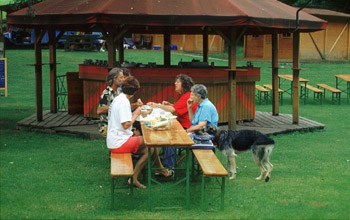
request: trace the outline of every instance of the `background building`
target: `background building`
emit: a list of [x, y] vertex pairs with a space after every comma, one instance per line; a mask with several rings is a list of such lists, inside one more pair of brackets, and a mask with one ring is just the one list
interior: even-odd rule
[[[327, 29], [311, 33], [301, 33], [300, 51], [302, 60], [321, 60], [344, 61], [349, 60], [350, 46], [350, 29], [349, 25], [350, 21], [350, 14], [343, 13], [324, 9], [315, 9], [307, 8], [302, 10], [329, 22], [327, 23]], [[246, 35], [244, 38], [244, 58], [252, 58], [271, 59], [272, 54], [271, 53], [271, 35]], [[292, 59], [292, 34], [286, 33], [288, 34], [279, 34], [278, 41], [278, 53], [279, 59]]]

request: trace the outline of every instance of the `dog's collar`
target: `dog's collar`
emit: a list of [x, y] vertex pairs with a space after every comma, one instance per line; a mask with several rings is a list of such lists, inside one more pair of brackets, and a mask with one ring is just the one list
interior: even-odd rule
[[214, 144], [218, 144], [219, 139], [221, 131], [221, 130], [218, 129], [218, 132], [213, 141]]

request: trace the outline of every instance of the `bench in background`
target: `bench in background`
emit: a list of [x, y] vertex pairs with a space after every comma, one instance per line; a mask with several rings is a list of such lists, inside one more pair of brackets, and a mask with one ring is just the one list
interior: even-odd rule
[[[285, 91], [283, 89], [279, 88], [278, 87], [279, 99], [282, 106], [283, 102], [283, 94]], [[273, 85], [265, 84], [263, 85], [263, 86], [268, 89], [271, 90], [271, 94], [273, 89], [272, 86]], [[271, 96], [272, 98], [272, 93]]]
[[[321, 90], [317, 88], [310, 85], [306, 85], [306, 88], [308, 90], [304, 90], [306, 91], [306, 94], [305, 94], [308, 99], [308, 92], [309, 90], [314, 92], [314, 101], [316, 98], [320, 100], [320, 104], [322, 104], [322, 97], [324, 92]], [[303, 91], [302, 87], [304, 87], [305, 89], [305, 84], [300, 84], [301, 87], [300, 92], [301, 90], [301, 95], [299, 96], [302, 96]]]
[[[327, 89], [328, 91], [332, 92], [332, 104], [333, 104], [335, 99], [339, 99], [338, 100], [338, 104], [340, 104], [340, 100], [341, 94], [342, 91], [340, 90], [327, 85], [328, 84], [317, 84], [318, 88], [323, 88], [324, 90], [324, 99], [325, 97], [325, 93]], [[335, 94], [335, 98], [334, 97]]]
[[259, 90], [258, 91], [258, 92], [257, 96], [259, 100], [259, 104], [261, 104], [262, 96], [263, 95], [264, 100], [265, 104], [268, 104], [268, 96], [269, 90], [265, 89], [265, 88], [259, 85], [255, 85], [255, 89]]

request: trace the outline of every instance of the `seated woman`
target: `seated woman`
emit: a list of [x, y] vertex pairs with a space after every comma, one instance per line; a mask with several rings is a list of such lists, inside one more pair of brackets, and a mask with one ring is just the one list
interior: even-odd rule
[[[109, 107], [108, 116], [107, 146], [112, 153], [135, 153], [141, 155], [135, 166], [133, 177], [133, 182], [136, 188], [147, 188], [138, 181], [138, 176], [141, 171], [147, 162], [148, 154], [147, 148], [145, 146], [143, 136], [133, 136], [132, 125], [141, 113], [141, 109], [139, 106], [133, 113], [131, 110], [130, 100], [139, 89], [140, 85], [137, 79], [131, 76], [130, 76], [121, 84], [122, 93], [115, 98]], [[151, 148], [151, 154], [157, 168], [161, 168], [156, 172], [166, 177], [171, 176], [171, 173], [163, 167], [159, 157], [157, 148]]]
[[[175, 104], [170, 103], [167, 101], [163, 101], [162, 104], [157, 104], [153, 102], [146, 103], [152, 107], [157, 107], [177, 115], [177, 119], [182, 126], [186, 129], [191, 128], [191, 122], [189, 119], [189, 117], [187, 105], [187, 101], [190, 97], [190, 89], [194, 84], [192, 78], [188, 76], [183, 74], [178, 74], [175, 79], [175, 92], [181, 96]], [[167, 166], [172, 167], [174, 166], [174, 148], [165, 148], [163, 157], [164, 157], [163, 163]], [[197, 108], [197, 104], [192, 104], [192, 112], [195, 112]]]
[[[189, 114], [189, 118], [192, 122], [192, 126], [188, 129], [187, 130], [188, 133], [193, 133], [204, 128], [206, 128], [209, 126], [213, 126], [217, 127], [219, 116], [218, 118], [218, 113], [215, 106], [214, 105], [207, 97], [207, 90], [205, 86], [201, 84], [195, 84], [191, 89], [191, 93], [190, 97], [187, 101], [187, 105]], [[196, 110], [195, 114], [193, 114], [192, 107], [194, 104], [198, 104], [197, 110]]]

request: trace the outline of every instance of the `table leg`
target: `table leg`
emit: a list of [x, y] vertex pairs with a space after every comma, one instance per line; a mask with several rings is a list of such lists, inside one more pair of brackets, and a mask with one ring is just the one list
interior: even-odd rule
[[190, 183], [190, 170], [189, 172], [191, 162], [190, 155], [190, 149], [188, 148], [186, 148], [186, 156], [187, 154], [186, 161], [186, 209], [189, 210], [190, 206], [190, 189], [189, 191]]
[[347, 105], [349, 103], [350, 95], [350, 82], [347, 82]]
[[338, 78], [336, 76], [336, 88], [339, 89], [338, 86]]
[[304, 90], [304, 105], [306, 105], [306, 104], [307, 99], [306, 101], [307, 96], [306, 94], [307, 90], [306, 92], [307, 87], [306, 89], [307, 83], [308, 82], [305, 82], [305, 86], [303, 90]]
[[148, 210], [150, 213], [151, 209], [151, 173], [152, 175], [151, 170], [151, 150], [149, 146], [148, 148], [148, 187], [147, 185], [148, 189]]

